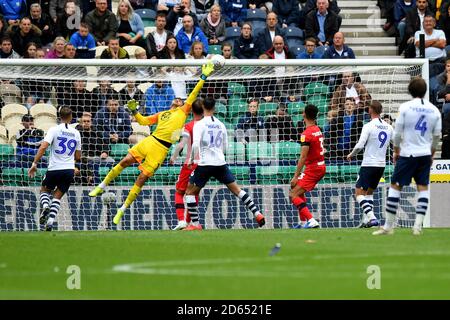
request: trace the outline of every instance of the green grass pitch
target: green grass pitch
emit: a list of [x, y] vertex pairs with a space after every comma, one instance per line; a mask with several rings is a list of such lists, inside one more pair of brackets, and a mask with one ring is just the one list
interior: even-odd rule
[[[450, 299], [450, 229], [426, 229], [421, 237], [413, 237], [410, 229], [397, 229], [395, 235], [376, 237], [371, 235], [372, 229], [322, 229], [318, 230], [215, 230], [196, 232], [153, 231], [53, 232], [10, 232], [0, 233], [0, 299], [358, 299]], [[80, 266], [81, 290], [69, 290], [66, 286], [67, 279], [72, 275], [65, 272], [70, 265]], [[379, 266], [381, 289], [367, 289], [368, 278], [374, 275], [368, 271], [368, 266]], [[281, 250], [271, 257], [269, 253], [276, 243], [281, 243]], [[375, 283], [371, 277], [369, 283]]]

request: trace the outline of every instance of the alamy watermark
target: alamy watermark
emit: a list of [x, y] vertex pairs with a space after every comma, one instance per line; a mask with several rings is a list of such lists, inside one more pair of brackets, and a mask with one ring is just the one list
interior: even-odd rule
[[369, 290], [373, 290], [375, 289], [380, 290], [381, 288], [381, 270], [379, 266], [377, 265], [369, 265], [366, 270], [366, 273], [370, 275], [369, 276], [366, 281], [366, 285]]

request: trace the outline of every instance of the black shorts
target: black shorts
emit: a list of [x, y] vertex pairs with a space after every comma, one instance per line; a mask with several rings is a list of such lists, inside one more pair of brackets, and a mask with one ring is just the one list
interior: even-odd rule
[[429, 184], [430, 177], [431, 163], [431, 156], [413, 157], [402, 157], [400, 156], [395, 166], [391, 181], [392, 184], [396, 184], [400, 186], [408, 186], [411, 182], [413, 177], [417, 185], [423, 185], [425, 186]]
[[53, 191], [57, 187], [61, 192], [66, 193], [74, 180], [74, 169], [67, 169], [65, 170], [61, 170], [47, 171], [42, 182], [42, 186], [46, 187]]
[[358, 177], [356, 184], [356, 188], [361, 189], [367, 191], [369, 188], [375, 190], [377, 187], [379, 182], [383, 175], [385, 168], [386, 167], [361, 167], [359, 172]]
[[235, 178], [229, 168], [227, 164], [222, 166], [198, 166], [192, 173], [189, 180], [190, 182], [200, 188], [203, 188], [209, 180], [212, 177], [216, 178], [220, 183], [227, 185], [235, 181]]

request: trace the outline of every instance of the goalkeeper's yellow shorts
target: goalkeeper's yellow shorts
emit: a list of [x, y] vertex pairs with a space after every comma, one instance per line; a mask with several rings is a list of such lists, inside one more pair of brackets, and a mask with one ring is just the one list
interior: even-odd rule
[[140, 163], [139, 168], [146, 176], [151, 177], [161, 165], [165, 159], [168, 153], [169, 149], [156, 140], [152, 135], [150, 135], [138, 143], [130, 149], [129, 148], [129, 153]]

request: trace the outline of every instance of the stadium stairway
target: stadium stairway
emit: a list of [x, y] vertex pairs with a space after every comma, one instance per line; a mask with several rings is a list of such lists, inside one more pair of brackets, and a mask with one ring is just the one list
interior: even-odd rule
[[377, 1], [369, 0], [370, 1], [350, 0], [339, 0], [338, 3], [341, 9], [342, 23], [340, 31], [344, 32], [346, 44], [352, 48], [357, 58], [383, 58], [396, 59], [403, 58], [397, 55], [397, 48], [394, 37], [389, 37], [382, 27], [386, 20], [380, 18], [380, 8], [376, 5]]

